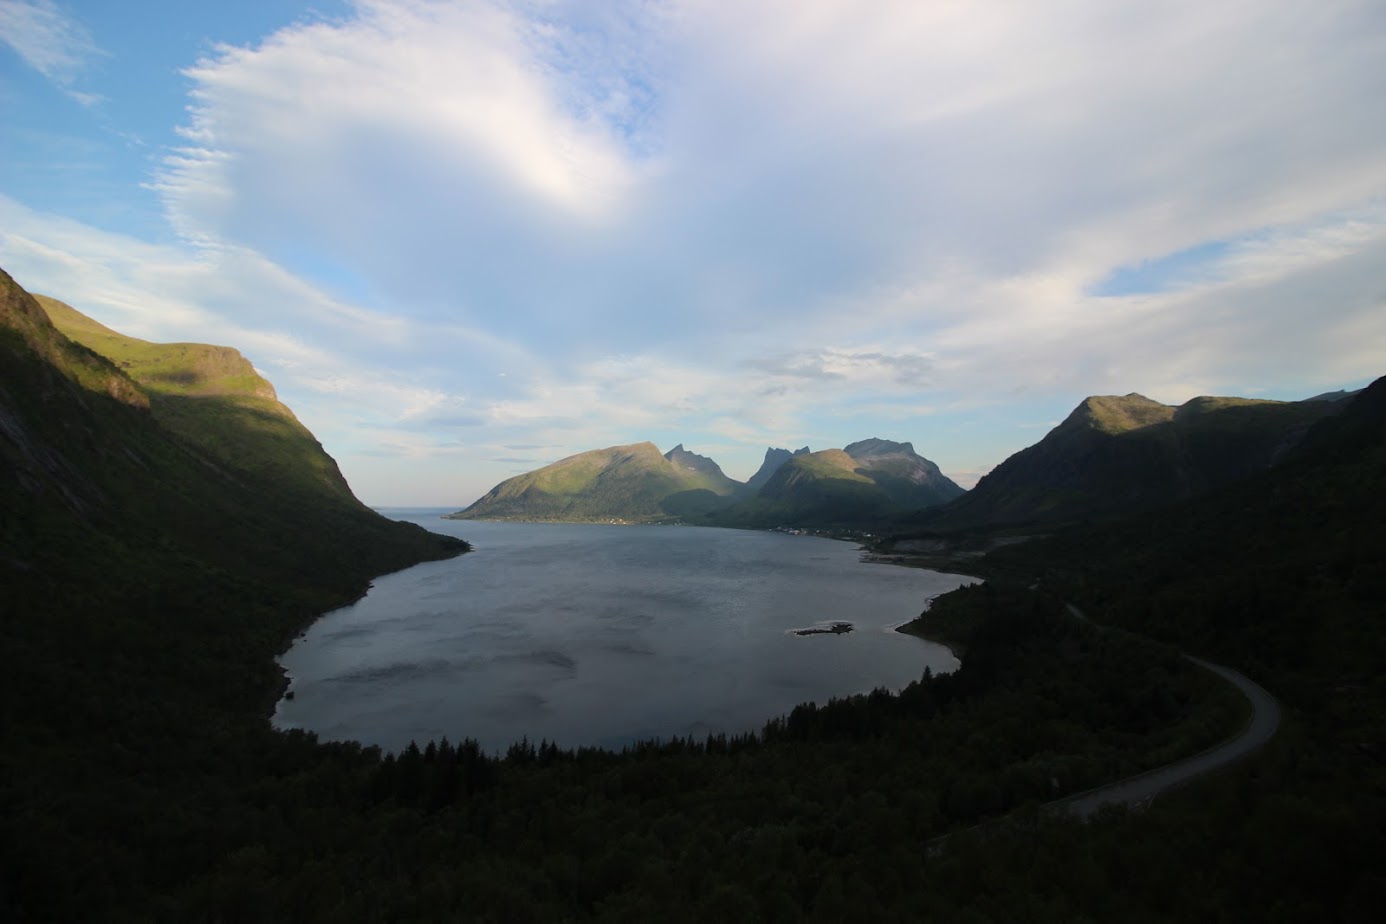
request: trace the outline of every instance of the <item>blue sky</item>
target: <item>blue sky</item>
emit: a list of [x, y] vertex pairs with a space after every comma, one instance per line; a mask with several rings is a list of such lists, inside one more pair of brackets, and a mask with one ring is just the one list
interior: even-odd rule
[[61, 298], [116, 329], [148, 339], [228, 343], [246, 353], [338, 461], [367, 503], [464, 505], [504, 478], [586, 449], [647, 439], [713, 456], [735, 478], [749, 477], [768, 446], [828, 448], [871, 436], [908, 441], [964, 484], [1041, 436], [1086, 395], [1137, 392], [1174, 404], [1203, 393], [1295, 399], [1386, 374], [1386, 10], [1376, 1], [1170, 0], [1142, 4], [993, 2], [440, 2], [409, 0], [217, 3], [0, 1], [0, 264], [28, 289]]

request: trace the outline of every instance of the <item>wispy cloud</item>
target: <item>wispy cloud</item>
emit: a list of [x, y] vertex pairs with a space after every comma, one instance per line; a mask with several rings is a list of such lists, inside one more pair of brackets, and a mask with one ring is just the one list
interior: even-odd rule
[[63, 89], [68, 95], [83, 105], [90, 106], [102, 100], [100, 95], [79, 90], [76, 85], [80, 76], [93, 60], [104, 55], [87, 28], [77, 19], [65, 12], [52, 0], [0, 0], [0, 40], [6, 44], [30, 66]]

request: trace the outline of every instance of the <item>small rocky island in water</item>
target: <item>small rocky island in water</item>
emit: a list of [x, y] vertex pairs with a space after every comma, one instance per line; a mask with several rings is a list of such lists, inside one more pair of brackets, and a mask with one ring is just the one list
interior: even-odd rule
[[827, 634], [844, 634], [852, 631], [854, 627], [852, 623], [839, 621], [802, 629], [793, 630], [793, 634], [800, 636]]

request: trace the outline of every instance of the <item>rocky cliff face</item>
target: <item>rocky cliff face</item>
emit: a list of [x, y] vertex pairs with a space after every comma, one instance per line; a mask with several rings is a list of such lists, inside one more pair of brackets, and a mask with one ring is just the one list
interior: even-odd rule
[[675, 468], [704, 477], [710, 481], [708, 488], [719, 494], [728, 494], [741, 487], [741, 484], [726, 476], [718, 464], [712, 459], [686, 450], [681, 442], [664, 456]]
[[754, 496], [770, 479], [780, 467], [794, 457], [807, 454], [811, 451], [807, 445], [791, 452], [782, 448], [767, 448], [762, 464], [755, 474], [738, 490], [738, 496], [745, 497]]
[[903, 509], [925, 509], [946, 503], [962, 495], [964, 490], [944, 475], [935, 463], [917, 454], [910, 442], [895, 442], [873, 438], [848, 445], [843, 451], [857, 462], [857, 471], [868, 476], [888, 494], [893, 504]]

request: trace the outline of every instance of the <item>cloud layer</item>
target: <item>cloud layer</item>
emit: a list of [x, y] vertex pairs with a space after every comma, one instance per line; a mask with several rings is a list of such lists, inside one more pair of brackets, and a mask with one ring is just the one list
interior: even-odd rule
[[[444, 3], [425, 0], [361, 0], [347, 17], [290, 25], [251, 47], [221, 46], [186, 70], [192, 86], [188, 120], [152, 182], [183, 244], [159, 248], [69, 225], [12, 201], [4, 205], [6, 268], [136, 334], [217, 337], [244, 347], [326, 442], [366, 500], [467, 500], [509, 473], [587, 448], [647, 438], [686, 443], [748, 476], [767, 444], [839, 445], [871, 434], [909, 440], [948, 469], [979, 470], [1038, 437], [996, 408], [1011, 405], [1040, 420], [1089, 393], [1139, 390], [1166, 401], [1212, 392], [1332, 387], [1386, 372], [1386, 124], [1377, 110], [1386, 90], [1386, 16], [1378, 4], [1281, 2], [1033, 3]], [[1103, 285], [1145, 267], [1141, 286]]]

